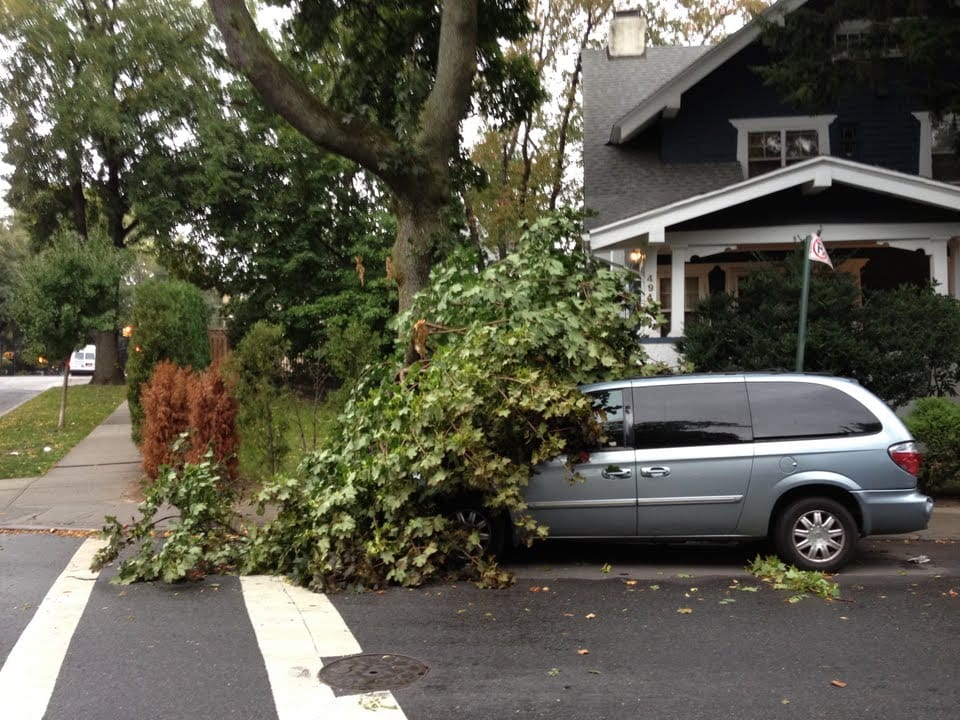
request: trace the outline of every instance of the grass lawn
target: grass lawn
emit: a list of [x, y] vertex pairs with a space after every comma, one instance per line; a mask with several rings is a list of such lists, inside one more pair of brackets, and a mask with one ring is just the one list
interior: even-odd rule
[[125, 398], [126, 390], [125, 386], [97, 386], [86, 384], [68, 387], [66, 425], [63, 430], [57, 430], [61, 387], [52, 388], [0, 417], [0, 479], [38, 476], [45, 473], [115, 410]]

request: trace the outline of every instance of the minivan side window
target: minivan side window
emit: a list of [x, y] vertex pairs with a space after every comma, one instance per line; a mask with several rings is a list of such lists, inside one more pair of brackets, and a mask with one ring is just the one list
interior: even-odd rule
[[589, 393], [598, 421], [603, 429], [605, 437], [604, 448], [621, 448], [626, 446], [625, 431], [623, 390], [608, 390]]
[[871, 434], [881, 431], [882, 423], [858, 401], [845, 393], [832, 387], [810, 383], [778, 382], [757, 382], [748, 384], [748, 390], [756, 440], [774, 440]]
[[634, 388], [633, 414], [634, 420], [634, 446], [639, 449], [726, 444], [752, 442], [752, 435], [749, 411], [744, 383], [740, 382], [684, 384]]

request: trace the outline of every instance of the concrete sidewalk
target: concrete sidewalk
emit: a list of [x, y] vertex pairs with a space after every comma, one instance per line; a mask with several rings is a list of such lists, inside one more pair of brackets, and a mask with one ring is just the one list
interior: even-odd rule
[[[106, 515], [114, 515], [122, 522], [128, 522], [139, 516], [137, 509], [141, 475], [141, 454], [131, 438], [131, 422], [128, 408], [125, 401], [107, 420], [83, 440], [44, 476], [33, 478], [0, 480], [0, 528], [79, 530], [100, 530]], [[941, 540], [960, 540], [960, 500], [942, 500], [937, 502], [928, 530], [904, 535], [880, 536], [896, 539]], [[238, 508], [244, 515], [252, 515], [252, 508]]]
[[125, 401], [120, 407], [78, 444], [47, 474], [39, 477], [20, 479], [0, 479], [0, 528], [98, 530], [103, 526], [105, 516], [112, 515], [125, 522], [138, 515], [137, 510], [141, 462], [139, 450], [131, 438], [131, 422], [128, 408]]

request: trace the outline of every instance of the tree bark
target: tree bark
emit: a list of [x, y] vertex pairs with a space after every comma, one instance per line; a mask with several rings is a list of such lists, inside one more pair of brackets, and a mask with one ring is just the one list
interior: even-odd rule
[[96, 361], [94, 374], [91, 380], [91, 384], [100, 385], [124, 385], [124, 373], [118, 350], [119, 340], [117, 331], [95, 331]]
[[400, 311], [412, 307], [412, 301], [417, 292], [427, 287], [432, 264], [436, 240], [444, 230], [444, 203], [433, 203], [406, 198], [398, 198], [393, 205], [397, 221], [397, 235], [392, 251], [393, 274], [398, 286]]
[[57, 428], [62, 431], [65, 426], [65, 420], [67, 401], [67, 395], [70, 371], [70, 355], [68, 355], [64, 362], [64, 373], [59, 412]]

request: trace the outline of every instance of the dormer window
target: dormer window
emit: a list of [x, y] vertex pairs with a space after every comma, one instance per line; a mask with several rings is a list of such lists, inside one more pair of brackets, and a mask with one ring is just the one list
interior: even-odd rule
[[817, 130], [799, 130], [793, 131], [779, 130], [771, 132], [765, 131], [748, 133], [747, 176], [751, 177], [820, 155]]
[[829, 125], [835, 119], [835, 115], [793, 117], [736, 119], [730, 121], [738, 131], [737, 158], [743, 168], [745, 177], [753, 177], [824, 154], [829, 154]]

